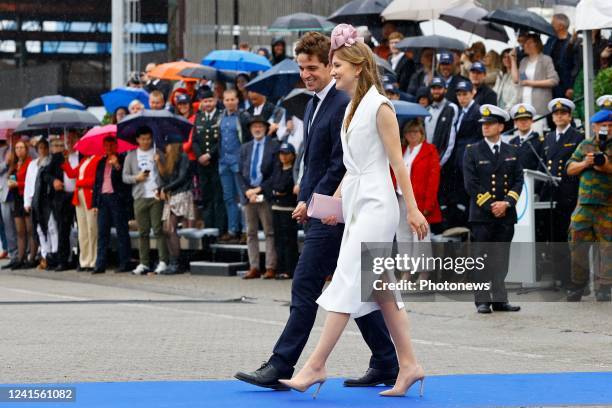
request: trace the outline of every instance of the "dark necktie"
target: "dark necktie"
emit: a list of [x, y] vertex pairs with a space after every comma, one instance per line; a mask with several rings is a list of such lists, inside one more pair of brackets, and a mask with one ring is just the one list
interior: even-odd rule
[[261, 143], [255, 143], [255, 150], [253, 158], [251, 164], [251, 169], [250, 174], [251, 180], [251, 184], [254, 185], [256, 180], [257, 180], [257, 173], [258, 165], [260, 154], [260, 149]]
[[312, 102], [312, 111], [310, 119], [308, 126], [309, 130], [312, 124], [317, 107], [320, 101], [319, 97], [317, 95], [313, 95]]
[[558, 142], [562, 139], [563, 135], [563, 133], [558, 133], [557, 135], [556, 142]]
[[498, 160], [499, 158], [499, 146], [497, 145], [495, 145], [493, 146], [495, 159]]

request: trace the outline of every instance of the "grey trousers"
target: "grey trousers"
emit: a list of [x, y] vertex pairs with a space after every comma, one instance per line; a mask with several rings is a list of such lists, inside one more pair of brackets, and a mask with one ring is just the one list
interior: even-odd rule
[[259, 203], [249, 203], [243, 206], [247, 227], [247, 236], [248, 254], [250, 267], [259, 269], [260, 262], [258, 233], [259, 221], [261, 221], [265, 235], [265, 241], [266, 257], [265, 262], [266, 269], [276, 269], [277, 263], [277, 256], [275, 247], [273, 221], [271, 207], [266, 201]]

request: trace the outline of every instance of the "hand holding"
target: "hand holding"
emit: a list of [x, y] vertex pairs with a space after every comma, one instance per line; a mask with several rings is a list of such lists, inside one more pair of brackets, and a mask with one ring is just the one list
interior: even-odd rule
[[419, 240], [423, 240], [427, 234], [428, 230], [428, 224], [425, 218], [421, 212], [416, 208], [408, 211], [407, 221], [411, 228], [413, 232], [417, 234]]

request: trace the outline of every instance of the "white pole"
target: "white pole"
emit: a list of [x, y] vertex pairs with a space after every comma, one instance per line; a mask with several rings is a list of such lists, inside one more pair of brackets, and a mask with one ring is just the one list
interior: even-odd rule
[[124, 87], [126, 82], [125, 61], [124, 38], [124, 7], [123, 0], [112, 0], [112, 28], [111, 59], [111, 88]]
[[592, 30], [585, 30], [583, 33], [583, 65], [584, 87], [584, 109], [585, 119], [584, 123], [585, 137], [587, 139], [591, 139], [591, 129], [590, 118], [593, 113], [594, 100], [593, 89], [593, 55]]

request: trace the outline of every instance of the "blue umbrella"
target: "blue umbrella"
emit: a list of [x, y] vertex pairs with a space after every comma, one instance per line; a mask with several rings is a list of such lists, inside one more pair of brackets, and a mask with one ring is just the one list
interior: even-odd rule
[[392, 100], [393, 107], [395, 108], [397, 118], [401, 121], [431, 116], [431, 114], [423, 107], [417, 103], [409, 102], [398, 100]]
[[22, 108], [22, 116], [27, 118], [41, 112], [64, 108], [83, 110], [87, 109], [84, 104], [73, 98], [60, 95], [49, 95], [34, 99]]
[[166, 110], [152, 110], [146, 109], [137, 113], [128, 115], [117, 124], [117, 136], [121, 139], [125, 140], [133, 144], [137, 144], [136, 139], [138, 129], [143, 126], [148, 126], [152, 131], [155, 144], [159, 147], [166, 145], [166, 138], [171, 135], [179, 135], [183, 140], [187, 140], [190, 132], [193, 126], [191, 122], [184, 118], [174, 114]]
[[265, 57], [251, 52], [235, 50], [215, 50], [202, 59], [201, 63], [204, 65], [211, 66], [221, 70], [228, 70], [249, 72], [266, 70], [270, 68], [271, 64]]
[[104, 106], [107, 112], [111, 114], [115, 112], [118, 108], [122, 107], [127, 110], [129, 104], [134, 100], [138, 100], [144, 104], [145, 108], [149, 108], [148, 102], [149, 98], [149, 94], [143, 89], [137, 88], [121, 87], [123, 88], [116, 88], [108, 92], [101, 95]]
[[294, 87], [300, 77], [299, 65], [294, 61], [290, 59], [285, 59], [267, 71], [261, 74], [245, 85], [248, 90], [257, 92], [270, 97], [282, 97], [288, 94]]

